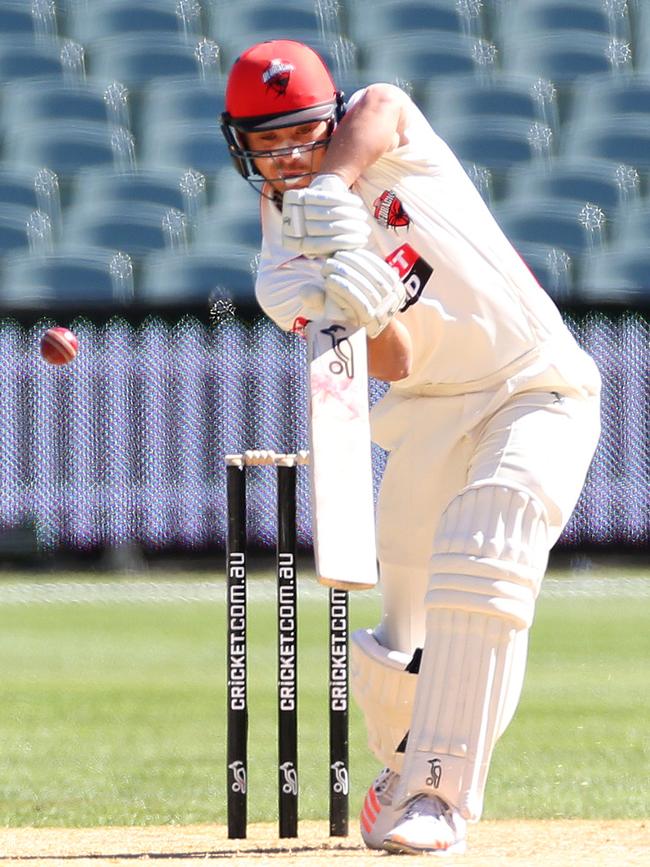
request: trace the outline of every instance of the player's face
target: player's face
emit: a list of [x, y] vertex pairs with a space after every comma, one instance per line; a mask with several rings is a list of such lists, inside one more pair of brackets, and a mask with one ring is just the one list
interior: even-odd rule
[[318, 172], [323, 159], [331, 132], [331, 123], [327, 121], [318, 121], [311, 123], [280, 129], [246, 133], [246, 143], [249, 151], [261, 153], [254, 158], [255, 167], [277, 192], [282, 193], [286, 190], [304, 187], [310, 183], [312, 176]]

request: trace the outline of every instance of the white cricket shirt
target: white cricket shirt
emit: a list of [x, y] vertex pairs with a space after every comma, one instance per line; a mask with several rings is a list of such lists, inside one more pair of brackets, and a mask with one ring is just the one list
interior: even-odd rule
[[[437, 136], [419, 109], [411, 102], [405, 132], [406, 143], [386, 154], [365, 171], [351, 189], [361, 197], [371, 217], [372, 235], [367, 247], [397, 268], [408, 290], [408, 307], [397, 315], [410, 332], [413, 343], [413, 362], [410, 376], [391, 386], [391, 392], [418, 395], [453, 394], [492, 390], [512, 381], [516, 388], [567, 384], [589, 392], [597, 391], [599, 379], [594, 363], [576, 344], [555, 306], [496, 223], [490, 211], [449, 147]], [[270, 200], [262, 198], [263, 242], [255, 293], [262, 308], [283, 330], [292, 330], [300, 320], [310, 318], [302, 308], [299, 289], [307, 283], [322, 287], [321, 261], [308, 259], [284, 249], [281, 244], [281, 214]], [[349, 102], [349, 111], [364, 91], [358, 91]]]

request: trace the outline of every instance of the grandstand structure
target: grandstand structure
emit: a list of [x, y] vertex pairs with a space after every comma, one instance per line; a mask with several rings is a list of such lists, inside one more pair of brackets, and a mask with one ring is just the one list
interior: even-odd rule
[[[201, 302], [218, 283], [241, 299], [252, 299], [259, 234], [256, 193], [233, 174], [218, 125], [226, 75], [238, 52], [259, 39], [285, 37], [304, 40], [322, 53], [346, 94], [375, 80], [392, 81], [407, 90], [458, 155], [504, 229], [549, 293], [559, 301], [647, 303], [650, 292], [650, 4], [642, 0], [277, 0], [273, 4], [253, 0], [0, 0], [0, 307], [76, 304], [160, 305]], [[238, 210], [223, 207], [236, 197]]]

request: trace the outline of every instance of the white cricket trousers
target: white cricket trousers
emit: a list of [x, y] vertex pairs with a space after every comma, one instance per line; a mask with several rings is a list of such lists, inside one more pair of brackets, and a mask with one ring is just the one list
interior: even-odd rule
[[459, 492], [471, 484], [490, 482], [522, 486], [540, 499], [548, 513], [549, 549], [554, 544], [571, 515], [580, 494], [600, 433], [599, 400], [597, 394], [584, 394], [558, 389], [521, 392], [495, 404], [495, 396], [483, 393], [452, 396], [420, 397], [387, 396], [373, 411], [373, 439], [390, 452], [378, 500], [377, 521], [378, 554], [381, 570], [382, 620], [375, 632], [382, 646], [409, 654], [424, 643], [426, 611], [424, 600], [427, 589], [433, 541], [443, 511]]

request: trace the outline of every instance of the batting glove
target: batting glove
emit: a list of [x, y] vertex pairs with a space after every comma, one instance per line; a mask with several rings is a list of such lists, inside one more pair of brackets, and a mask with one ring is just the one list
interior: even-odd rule
[[346, 185], [337, 175], [327, 174], [316, 177], [309, 187], [286, 191], [283, 195], [282, 226], [282, 243], [285, 248], [309, 257], [324, 257], [340, 250], [357, 249], [366, 245], [371, 232], [369, 217], [360, 197], [350, 192]]
[[332, 300], [327, 298], [325, 290], [314, 285], [307, 285], [299, 290], [299, 295], [301, 306], [301, 315], [310, 321], [325, 319], [335, 322], [344, 322], [348, 321], [348, 317], [347, 313], [335, 304]]
[[406, 291], [397, 272], [380, 257], [367, 250], [360, 249], [352, 251], [342, 251], [327, 259], [322, 269], [326, 296], [326, 315], [330, 318], [330, 309], [342, 310], [346, 321], [366, 328], [369, 337], [376, 337], [386, 326], [392, 317], [403, 305], [406, 299]]

